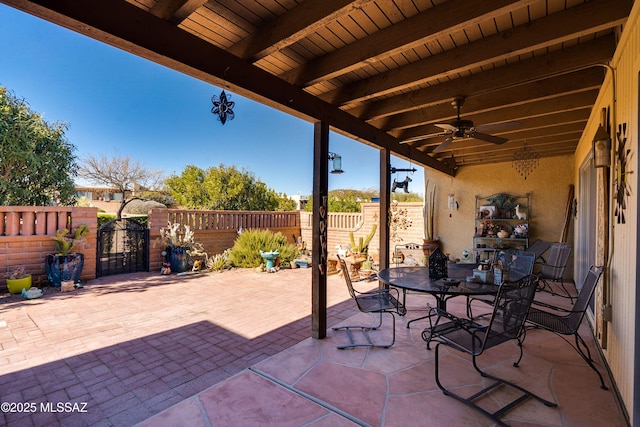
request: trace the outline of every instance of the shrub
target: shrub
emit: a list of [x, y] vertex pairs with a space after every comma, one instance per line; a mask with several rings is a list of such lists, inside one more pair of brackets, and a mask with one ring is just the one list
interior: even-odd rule
[[149, 211], [154, 208], [167, 208], [164, 204], [151, 200], [136, 200], [138, 199], [129, 201], [123, 210], [123, 213], [134, 215], [148, 215]]
[[269, 230], [263, 230], [251, 229], [249, 230], [244, 230], [237, 238], [229, 255], [229, 259], [232, 265], [242, 268], [254, 268], [262, 265], [263, 259], [260, 254], [260, 250], [266, 252], [278, 250], [282, 263], [288, 263], [296, 258], [298, 254], [298, 249], [293, 245], [288, 243], [286, 237], [280, 232], [275, 233]]
[[115, 214], [102, 213], [98, 213], [97, 218], [97, 225], [98, 229], [108, 222], [117, 218]]
[[230, 267], [231, 265], [229, 258], [230, 249], [226, 249], [223, 253], [214, 255], [212, 258], [207, 258], [206, 266], [209, 270], [214, 271], [221, 271]]

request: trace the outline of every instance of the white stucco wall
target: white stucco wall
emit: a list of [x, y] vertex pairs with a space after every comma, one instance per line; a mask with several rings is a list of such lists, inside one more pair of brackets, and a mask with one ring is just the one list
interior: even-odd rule
[[[630, 420], [634, 419], [634, 401], [638, 399], [634, 394], [634, 368], [638, 357], [634, 346], [636, 309], [637, 240], [638, 236], [637, 218], [638, 204], [638, 159], [637, 152], [639, 131], [638, 126], [639, 114], [638, 105], [640, 58], [640, 29], [638, 25], [640, 14], [640, 4], [635, 3], [622, 35], [611, 65], [615, 72], [609, 71], [574, 159], [574, 170], [588, 157], [593, 138], [600, 121], [599, 111], [603, 108], [610, 108], [614, 148], [618, 142], [615, 134], [621, 124], [626, 124], [627, 147], [630, 151], [626, 156], [629, 162], [628, 193], [624, 198], [626, 203], [625, 223], [618, 223], [615, 216], [611, 215], [609, 247], [609, 252], [603, 252], [603, 258], [609, 260], [609, 268], [604, 271], [600, 286], [605, 286], [604, 302], [610, 305], [612, 316], [610, 321], [601, 323], [597, 312], [595, 325], [604, 347], [603, 351]], [[601, 196], [603, 201], [608, 201], [611, 210], [616, 208], [615, 196], [618, 175], [615, 160], [610, 172], [609, 198]], [[580, 184], [576, 173], [576, 183]]]

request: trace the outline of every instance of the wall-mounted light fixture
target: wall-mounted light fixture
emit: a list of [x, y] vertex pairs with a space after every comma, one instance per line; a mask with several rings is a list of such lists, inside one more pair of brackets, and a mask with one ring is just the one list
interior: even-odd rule
[[341, 174], [345, 172], [342, 169], [342, 161], [341, 156], [335, 153], [329, 152], [328, 159], [332, 161], [333, 169], [330, 173], [335, 174]]
[[593, 140], [593, 163], [595, 168], [611, 167], [611, 139], [609, 134], [606, 129], [607, 117], [607, 113], [606, 108], [603, 108], [601, 115], [601, 123], [597, 130]]

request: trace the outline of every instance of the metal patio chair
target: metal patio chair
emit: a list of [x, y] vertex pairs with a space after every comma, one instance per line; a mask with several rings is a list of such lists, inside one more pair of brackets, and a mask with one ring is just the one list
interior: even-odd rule
[[[605, 383], [601, 374], [595, 366], [588, 347], [583, 339], [579, 334], [578, 330], [583, 319], [600, 277], [602, 273], [602, 267], [597, 267], [591, 266], [577, 297], [575, 303], [571, 309], [567, 309], [538, 301], [534, 301], [532, 306], [529, 311], [527, 321], [531, 326], [531, 328], [540, 328], [554, 333], [560, 337], [573, 347], [587, 363], [598, 375], [601, 382], [601, 388], [607, 390]], [[573, 345], [565, 336], [573, 335], [575, 339], [575, 345]]]
[[[398, 290], [394, 288], [380, 289], [364, 292], [360, 292], [355, 289], [348, 273], [344, 273], [344, 277], [350, 294], [355, 301], [360, 311], [364, 313], [379, 314], [379, 321], [377, 325], [373, 326], [340, 326], [331, 328], [335, 331], [345, 330], [350, 340], [350, 344], [336, 347], [339, 349], [344, 349], [358, 347], [373, 347], [390, 348], [395, 342], [395, 318], [394, 313], [401, 315], [406, 315], [406, 307], [398, 300], [399, 294]], [[383, 314], [389, 314], [392, 319], [392, 341], [388, 344], [374, 344], [369, 335], [369, 331], [376, 330], [382, 326]], [[351, 330], [361, 330], [367, 341], [366, 343], [355, 343]], [[343, 259], [338, 256], [338, 260], [344, 272], [348, 271], [346, 263]]]
[[[479, 368], [476, 360], [484, 351], [514, 339], [520, 344], [525, 331], [524, 327], [528, 312], [535, 295], [539, 279], [534, 275], [528, 275], [517, 282], [501, 284], [496, 299], [489, 323], [480, 324], [468, 319], [458, 317], [448, 313], [443, 313], [443, 317], [447, 317], [451, 321], [434, 326], [430, 340], [437, 343], [435, 349], [435, 379], [438, 386], [446, 396], [450, 396], [482, 413], [500, 425], [507, 426], [501, 419], [504, 414], [529, 398], [533, 398], [550, 407], [554, 407], [558, 405], [539, 396], [512, 382], [489, 374]], [[464, 397], [443, 386], [440, 377], [440, 349], [442, 345], [471, 356], [473, 368], [483, 377], [492, 380], [491, 384], [479, 391], [468, 397]], [[517, 398], [492, 413], [474, 402], [501, 386], [508, 386], [519, 392]], [[522, 349], [520, 345], [520, 357], [522, 357]]]
[[546, 261], [543, 255], [549, 250], [553, 243], [553, 242], [546, 241], [538, 239], [529, 246], [526, 251], [534, 254], [537, 263], [544, 264]]
[[[531, 274], [532, 274], [536, 258], [537, 258], [534, 252], [533, 252], [512, 249], [505, 251], [504, 256], [500, 257], [503, 265], [503, 268], [506, 267], [505, 281], [510, 282], [515, 282]], [[478, 301], [486, 304], [493, 305], [495, 296], [486, 295], [475, 297], [467, 297], [467, 315], [470, 319], [474, 318], [472, 311], [472, 301]]]
[[[563, 275], [569, 259], [571, 251], [571, 246], [563, 243], [554, 243], [551, 247], [547, 258], [543, 264], [538, 275], [540, 279], [540, 290], [551, 293], [553, 295], [568, 298], [573, 302], [574, 296], [566, 287], [563, 280]], [[552, 286], [551, 282], [559, 283], [564, 293], [557, 293]]]
[[[404, 264], [407, 266], [416, 266], [420, 264], [420, 259], [424, 257], [423, 250], [423, 245], [416, 243], [405, 243], [401, 244], [398, 244], [394, 246], [393, 260], [396, 268], [400, 266], [400, 264]], [[398, 255], [402, 253], [402, 256]]]
[[[405, 264], [405, 260], [409, 259], [405, 266], [415, 266], [419, 265], [419, 257], [423, 256], [423, 245], [416, 243], [402, 243], [394, 246], [394, 250], [393, 254], [392, 259], [396, 268], [400, 267], [402, 263]], [[406, 296], [408, 291], [405, 289], [403, 289], [402, 304], [406, 304]], [[398, 256], [399, 253], [403, 253], [402, 257]], [[404, 254], [409, 253], [409, 257]]]

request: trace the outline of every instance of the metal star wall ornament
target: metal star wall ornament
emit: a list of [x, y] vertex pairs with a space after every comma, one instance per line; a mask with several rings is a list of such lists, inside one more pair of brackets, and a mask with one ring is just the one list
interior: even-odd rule
[[627, 169], [631, 162], [630, 159], [631, 149], [626, 147], [627, 141], [627, 122], [618, 125], [618, 131], [616, 134], [618, 143], [616, 153], [615, 196], [615, 202], [616, 204], [614, 213], [617, 218], [617, 223], [622, 224], [626, 223], [625, 212], [627, 205], [627, 197], [631, 196], [628, 174], [633, 173]]
[[219, 97], [214, 95], [211, 99], [213, 104], [211, 111], [213, 114], [218, 116], [218, 120], [224, 125], [228, 119], [233, 120], [235, 116], [233, 109], [235, 106], [235, 102], [229, 100], [231, 96], [228, 97], [223, 89]]

